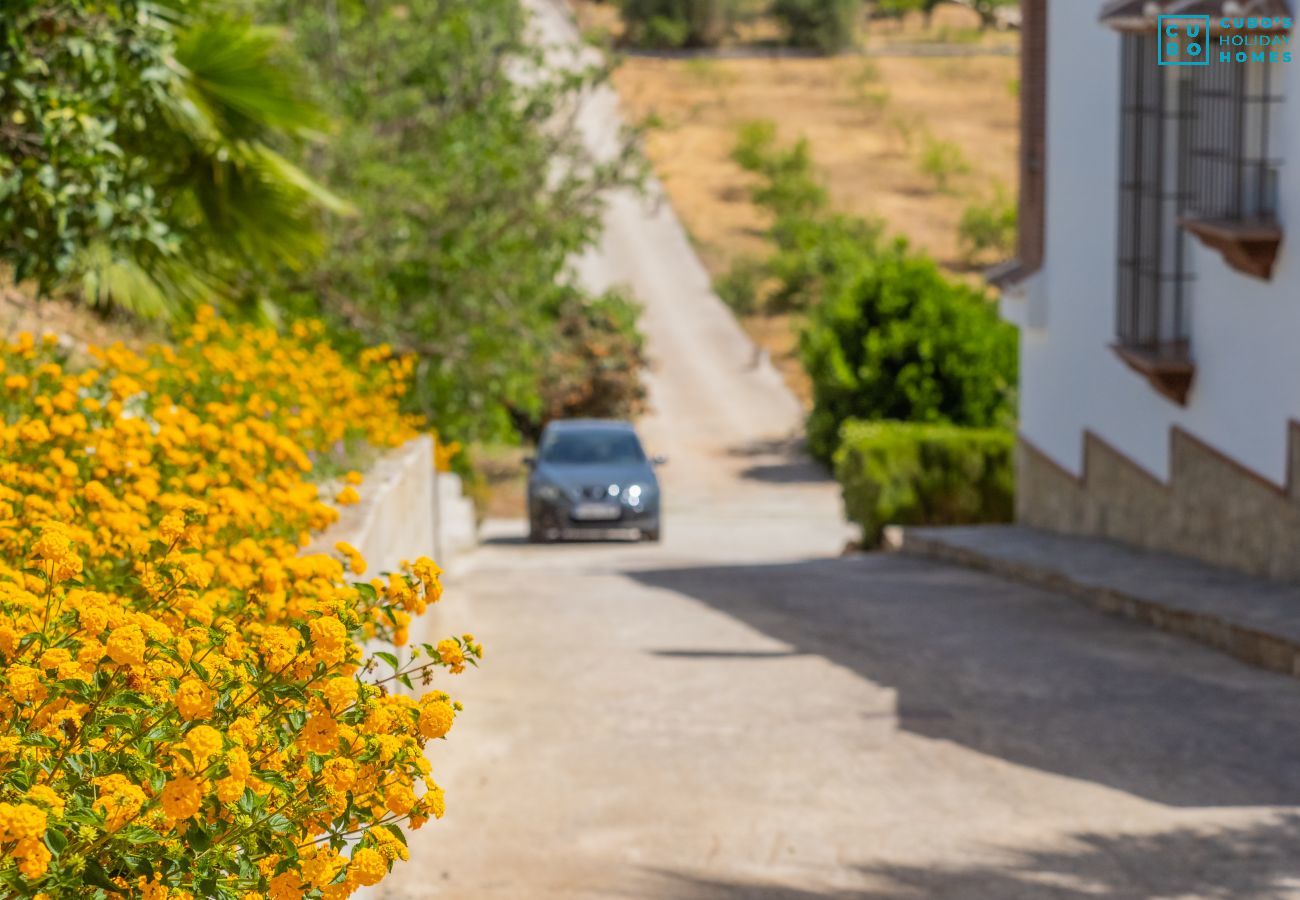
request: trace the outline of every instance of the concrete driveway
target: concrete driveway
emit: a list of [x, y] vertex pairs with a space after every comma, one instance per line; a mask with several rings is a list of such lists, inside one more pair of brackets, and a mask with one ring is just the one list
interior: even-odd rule
[[[528, 546], [522, 522], [491, 522], [484, 547], [451, 583], [431, 631], [473, 631], [486, 646], [485, 667], [446, 684], [467, 706], [448, 742], [432, 749], [436, 775], [447, 789], [449, 815], [412, 836], [413, 860], [392, 877], [388, 897], [796, 899], [801, 898], [1300, 898], [1300, 685], [1138, 626], [1105, 618], [1061, 598], [963, 570], [878, 555], [840, 557], [847, 536], [835, 486], [791, 444], [801, 417], [796, 403], [709, 290], [707, 279], [670, 209], [621, 195], [612, 201], [603, 248], [582, 263], [591, 284], [628, 283], [647, 307], [654, 412], [642, 429], [652, 452], [667, 453], [665, 543]], [[593, 99], [584, 122], [593, 142], [607, 139], [617, 100], [606, 93]], [[545, 0], [531, 0], [546, 40], [573, 41], [568, 19]]]

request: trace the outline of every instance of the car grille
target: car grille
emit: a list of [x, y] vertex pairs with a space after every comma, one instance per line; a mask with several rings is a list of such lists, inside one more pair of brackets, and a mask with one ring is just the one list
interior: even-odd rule
[[608, 486], [603, 485], [591, 486], [581, 486], [578, 491], [579, 497], [584, 500], [600, 500], [608, 497]]

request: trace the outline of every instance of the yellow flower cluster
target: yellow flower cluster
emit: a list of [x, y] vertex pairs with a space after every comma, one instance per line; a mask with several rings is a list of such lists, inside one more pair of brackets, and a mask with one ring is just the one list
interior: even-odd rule
[[[444, 812], [443, 792], [432, 780], [423, 745], [446, 735], [459, 708], [440, 690], [416, 699], [389, 689], [429, 682], [437, 669], [458, 673], [482, 655], [469, 634], [413, 649], [404, 668], [388, 653], [365, 659], [357, 641], [373, 637], [405, 643], [408, 622], [441, 596], [438, 567], [424, 558], [401, 573], [354, 584], [366, 567], [356, 549], [340, 543], [337, 555], [302, 555], [299, 548], [337, 516], [310, 478], [345, 466], [360, 445], [392, 446], [414, 435], [415, 423], [398, 409], [411, 364], [380, 347], [350, 360], [330, 347], [319, 324], [299, 323], [288, 334], [226, 322], [208, 313], [175, 344], [135, 353], [119, 346], [95, 351], [90, 366], [72, 370], [52, 340], [0, 343], [0, 722], [0, 895], [21, 897], [340, 898], [381, 879], [406, 852], [398, 822], [416, 827]], [[354, 494], [364, 479], [351, 472], [343, 479]]]

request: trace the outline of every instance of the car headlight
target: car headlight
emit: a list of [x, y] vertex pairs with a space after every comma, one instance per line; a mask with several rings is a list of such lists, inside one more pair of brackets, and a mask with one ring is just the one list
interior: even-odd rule
[[559, 488], [553, 484], [543, 483], [536, 487], [536, 495], [541, 499], [551, 501], [557, 500], [561, 498], [562, 494]]
[[623, 499], [630, 505], [635, 507], [641, 505], [643, 501], [649, 493], [647, 489], [641, 485], [633, 484], [625, 488], [623, 492]]

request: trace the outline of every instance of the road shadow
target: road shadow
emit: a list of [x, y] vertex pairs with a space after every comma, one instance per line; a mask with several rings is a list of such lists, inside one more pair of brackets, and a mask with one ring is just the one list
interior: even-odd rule
[[933, 739], [950, 741], [1009, 762], [1100, 784], [1172, 806], [1300, 805], [1300, 682], [1247, 667], [1214, 651], [1123, 620], [1109, 618], [1068, 599], [959, 568], [888, 555], [870, 554], [793, 563], [673, 568], [626, 572], [634, 581], [698, 600], [801, 652], [819, 655], [897, 693], [897, 727]]
[[487, 546], [521, 546], [528, 545], [530, 542], [527, 535], [512, 535], [492, 535], [484, 537], [480, 539], [480, 544]]
[[685, 900], [1031, 900], [1160, 900], [1195, 897], [1204, 900], [1275, 900], [1300, 896], [1300, 855], [1294, 851], [1300, 838], [1300, 817], [1289, 815], [1256, 825], [1210, 829], [1183, 828], [1145, 834], [1117, 833], [1081, 833], [1071, 837], [1068, 850], [1017, 849], [1006, 852], [991, 848], [989, 863], [948, 866], [862, 865], [857, 868], [870, 888], [821, 892], [791, 887], [732, 882], [677, 872], [649, 872], [649, 896]]
[[533, 543], [526, 534], [501, 534], [484, 536], [479, 543], [484, 546], [501, 546], [505, 547], [534, 546], [540, 550], [578, 546], [590, 547], [606, 545], [615, 548], [624, 548], [642, 543], [639, 538], [621, 535], [581, 537], [567, 537], [557, 541]]
[[663, 658], [725, 660], [741, 660], [784, 659], [808, 655], [797, 651], [781, 650], [652, 650], [647, 652], [651, 655]]
[[730, 448], [727, 454], [733, 458], [754, 459], [754, 463], [741, 470], [739, 474], [743, 479], [773, 484], [795, 484], [820, 483], [828, 481], [830, 476], [826, 468], [808, 455], [806, 443], [802, 438], [761, 440]]

